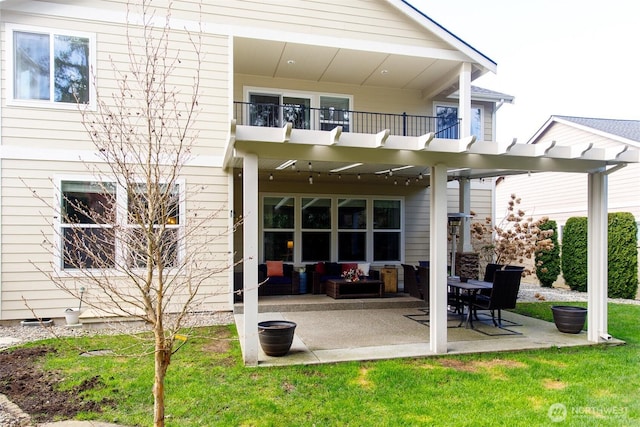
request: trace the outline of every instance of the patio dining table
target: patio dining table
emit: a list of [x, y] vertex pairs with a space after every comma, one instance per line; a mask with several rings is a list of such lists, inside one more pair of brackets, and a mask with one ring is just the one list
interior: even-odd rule
[[[459, 325], [465, 324], [465, 328], [469, 328], [473, 329], [472, 310], [472, 305], [476, 295], [479, 291], [493, 288], [493, 283], [473, 279], [469, 279], [465, 282], [461, 281], [459, 277], [453, 276], [447, 277], [447, 285], [453, 289], [458, 299], [463, 305], [467, 304], [467, 310], [466, 317], [463, 309], [461, 316], [463, 316]], [[463, 298], [462, 292], [466, 294]]]

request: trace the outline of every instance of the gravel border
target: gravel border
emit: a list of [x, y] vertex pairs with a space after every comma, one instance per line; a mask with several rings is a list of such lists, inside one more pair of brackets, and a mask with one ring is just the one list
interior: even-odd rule
[[[56, 323], [64, 323], [64, 318], [51, 326], [46, 327], [39, 325], [28, 326], [16, 325], [6, 326], [0, 325], [0, 350], [17, 345], [29, 342], [58, 337], [74, 337], [100, 335], [118, 335], [143, 332], [151, 330], [141, 322], [121, 321], [108, 323], [90, 324], [79, 326], [61, 326]], [[184, 323], [184, 327], [195, 327], [230, 324], [234, 323], [233, 312], [218, 312], [196, 313], [189, 316]]]

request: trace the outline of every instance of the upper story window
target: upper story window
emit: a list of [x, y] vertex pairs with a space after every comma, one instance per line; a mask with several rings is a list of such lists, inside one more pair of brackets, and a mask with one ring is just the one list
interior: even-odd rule
[[[435, 107], [435, 113], [437, 118], [436, 133], [436, 138], [455, 139], [459, 139], [460, 135], [458, 121], [459, 116], [458, 111], [458, 106], [451, 104], [437, 104]], [[482, 107], [471, 105], [471, 135], [474, 135], [478, 141], [484, 140], [483, 117], [484, 112]]]
[[95, 37], [90, 34], [30, 27], [7, 25], [7, 38], [10, 42], [9, 68], [11, 75], [9, 82], [9, 102], [26, 103], [30, 105], [59, 106], [74, 106], [78, 103], [85, 104], [92, 104], [94, 99], [91, 72], [94, 67]]

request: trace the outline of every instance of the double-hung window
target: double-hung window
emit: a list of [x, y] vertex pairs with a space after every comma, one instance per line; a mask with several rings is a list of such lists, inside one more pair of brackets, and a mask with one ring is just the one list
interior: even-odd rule
[[59, 248], [60, 268], [65, 270], [86, 269], [103, 269], [124, 266], [131, 268], [146, 267], [149, 258], [154, 266], [161, 264], [165, 267], [176, 267], [180, 259], [180, 245], [183, 239], [183, 195], [180, 190], [181, 184], [176, 184], [171, 188], [163, 184], [156, 186], [150, 196], [146, 185], [138, 184], [125, 188], [118, 186], [115, 182], [91, 180], [69, 180], [60, 180], [59, 189], [60, 208], [59, 235], [60, 243]]
[[367, 199], [338, 199], [338, 259], [341, 261], [361, 261], [366, 260], [367, 234]]
[[93, 104], [94, 100], [91, 70], [95, 68], [95, 36], [91, 34], [40, 28], [18, 26], [7, 24], [7, 36], [11, 53], [8, 57], [10, 74], [8, 98], [10, 102], [24, 102], [43, 105], [71, 106], [77, 104]]
[[373, 215], [374, 222], [373, 227], [373, 239], [374, 261], [396, 261], [400, 260], [401, 250], [401, 205], [400, 200], [373, 200]]
[[63, 269], [93, 268], [111, 268], [115, 266], [116, 258], [114, 225], [116, 221], [117, 204], [116, 199], [116, 185], [112, 182], [80, 181], [69, 181], [61, 181], [60, 189], [61, 193], [61, 219], [60, 223], [61, 253], [61, 265]]
[[287, 196], [280, 197], [265, 197], [263, 202], [264, 254], [264, 260], [274, 260], [293, 261], [295, 217], [295, 201], [293, 197]]
[[318, 197], [302, 197], [301, 201], [302, 223], [301, 237], [302, 237], [302, 262], [327, 261], [331, 259], [331, 236], [332, 226], [331, 215], [332, 201], [330, 198]]
[[127, 211], [128, 233], [123, 238], [128, 265], [134, 267], [146, 267], [149, 259], [154, 266], [161, 264], [165, 267], [175, 267], [178, 260], [178, 246], [180, 239], [180, 217], [179, 188], [177, 184], [171, 188], [164, 184], [154, 185], [149, 192], [146, 184], [134, 184], [128, 189], [127, 202]]

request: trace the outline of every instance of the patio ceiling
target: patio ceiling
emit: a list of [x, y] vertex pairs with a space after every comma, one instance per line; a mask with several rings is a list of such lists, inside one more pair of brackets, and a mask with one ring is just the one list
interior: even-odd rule
[[[300, 80], [315, 82], [323, 82], [402, 89], [420, 90], [432, 97], [435, 93], [448, 95], [457, 90], [458, 78], [460, 64], [467, 58], [453, 50], [435, 49], [427, 55], [418, 52], [413, 55], [392, 53], [381, 51], [340, 47], [324, 46], [278, 41], [243, 38], [235, 38], [234, 43], [234, 73]], [[487, 71], [474, 64], [472, 75], [472, 80]]]
[[[340, 133], [338, 129], [331, 131], [314, 131], [285, 128], [266, 128], [231, 125], [231, 148], [256, 153], [259, 159], [258, 168], [262, 174], [274, 174], [285, 178], [310, 172], [338, 176], [359, 175], [368, 182], [373, 177], [392, 176], [400, 180], [428, 178], [431, 166], [438, 164], [448, 165], [448, 179], [465, 178], [472, 179], [547, 171], [584, 173], [602, 170], [618, 165], [640, 162], [640, 151], [621, 145], [617, 148], [602, 149], [589, 145], [578, 145], [564, 146], [554, 141], [537, 144], [519, 144], [514, 141], [504, 143], [489, 141], [476, 141], [472, 137], [460, 140], [442, 139], [433, 139], [431, 134], [420, 137], [403, 137], [373, 134]], [[242, 159], [234, 157], [233, 150], [227, 152], [226, 167], [242, 168]], [[282, 169], [277, 168], [289, 160], [296, 160], [295, 170], [289, 166]]]

